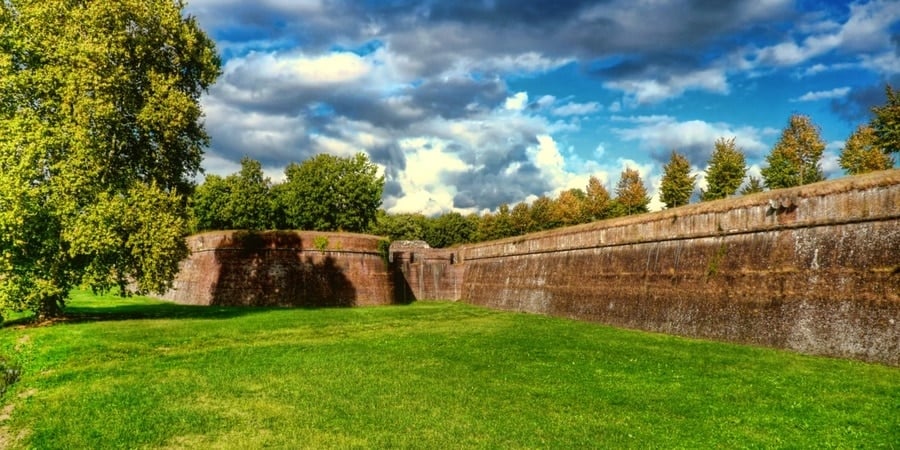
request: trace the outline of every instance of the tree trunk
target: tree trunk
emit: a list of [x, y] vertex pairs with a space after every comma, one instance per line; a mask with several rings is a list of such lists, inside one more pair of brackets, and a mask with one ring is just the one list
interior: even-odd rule
[[60, 296], [49, 296], [42, 299], [39, 307], [37, 311], [37, 320], [40, 322], [60, 317], [63, 313], [63, 309], [64, 299]]

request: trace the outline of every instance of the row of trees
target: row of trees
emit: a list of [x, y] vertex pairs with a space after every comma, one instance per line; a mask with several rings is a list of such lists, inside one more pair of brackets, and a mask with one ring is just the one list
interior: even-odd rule
[[482, 215], [472, 214], [464, 216], [456, 211], [431, 218], [416, 213], [390, 214], [380, 211], [376, 221], [368, 231], [373, 234], [386, 236], [393, 240], [423, 240], [433, 247], [447, 247], [452, 245], [497, 239], [566, 226], [574, 225], [609, 218], [646, 212], [650, 200], [643, 182], [638, 172], [630, 168], [622, 172], [613, 197], [597, 177], [591, 177], [584, 190], [575, 188], [564, 191], [556, 198], [541, 196], [530, 204], [522, 202], [512, 207], [503, 203], [496, 212], [489, 212]]
[[364, 232], [374, 220], [380, 206], [385, 177], [377, 175], [377, 167], [361, 152], [352, 157], [344, 158], [326, 154], [320, 154], [301, 163], [292, 163], [285, 168], [285, 182], [274, 184], [263, 173], [260, 163], [248, 157], [242, 158], [240, 172], [224, 177], [210, 174], [195, 191], [190, 202], [193, 231], [233, 229], [263, 230], [268, 229], [296, 229], [326, 231]]
[[[628, 167], [623, 171], [612, 195], [597, 177], [591, 177], [585, 189], [568, 189], [555, 198], [541, 196], [531, 203], [501, 204], [495, 212], [465, 215], [453, 212], [431, 218], [420, 214], [388, 214], [379, 209], [384, 178], [376, 176], [376, 168], [362, 153], [350, 158], [319, 155], [300, 164], [293, 163], [285, 169], [286, 181], [276, 185], [264, 177], [259, 162], [244, 157], [240, 172], [226, 177], [211, 175], [197, 188], [191, 203], [194, 230], [239, 229], [300, 229], [366, 232], [389, 237], [393, 240], [425, 240], [434, 248], [497, 239], [604, 219], [647, 212], [649, 201], [647, 190], [638, 172]], [[766, 158], [767, 165], [761, 170], [762, 178], [748, 176], [745, 154], [736, 144], [735, 138], [719, 138], [707, 163], [706, 176], [707, 188], [699, 191], [700, 202], [816, 182], [825, 179], [820, 163], [825, 147], [817, 126], [806, 116], [797, 114], [791, 116], [778, 141]], [[875, 117], [870, 124], [860, 126], [848, 139], [840, 158], [840, 164], [850, 175], [893, 167], [890, 153], [897, 151], [898, 124], [900, 97], [888, 86], [888, 104], [875, 109]], [[697, 174], [691, 174], [691, 165], [683, 154], [673, 150], [669, 162], [664, 166], [659, 199], [669, 208], [686, 205], [694, 198]]]
[[[762, 179], [751, 176], [745, 181], [747, 170], [746, 160], [742, 150], [736, 147], [734, 138], [717, 140], [706, 171], [707, 189], [700, 191], [700, 200], [705, 201], [725, 198], [736, 194], [743, 184], [741, 193], [745, 194], [770, 189], [788, 188], [825, 180], [821, 165], [821, 161], [826, 145], [820, 134], [819, 129], [807, 115], [794, 114], [790, 118], [778, 141], [766, 158], [767, 165], [761, 169]], [[848, 138], [839, 158], [839, 164], [846, 173], [852, 175], [893, 168], [894, 162], [891, 154], [900, 151], [900, 93], [886, 86], [887, 104], [873, 108], [874, 117], [869, 124], [860, 125]], [[684, 155], [673, 150], [670, 160], [664, 167], [660, 190], [660, 200], [669, 208], [688, 204], [694, 193], [697, 175], [692, 175], [689, 162]]]

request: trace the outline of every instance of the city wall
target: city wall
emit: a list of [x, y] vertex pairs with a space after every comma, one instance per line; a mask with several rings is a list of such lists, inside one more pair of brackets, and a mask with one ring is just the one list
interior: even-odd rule
[[900, 365], [900, 171], [896, 170], [695, 205], [446, 250], [399, 249], [391, 253], [415, 299], [452, 299], [498, 309], [555, 315], [635, 329], [789, 349], [805, 353], [845, 357]]
[[182, 304], [248, 306], [280, 306], [303, 307], [381, 305], [394, 303], [398, 298], [412, 298], [394, 287], [405, 284], [393, 279], [386, 263], [386, 249], [380, 247], [381, 238], [357, 234], [279, 231], [256, 232], [240, 231], [222, 231], [195, 235], [188, 238], [190, 257], [184, 261], [171, 289], [162, 297]]
[[394, 243], [387, 255], [378, 237], [336, 233], [279, 232], [213, 232], [188, 238], [192, 252], [166, 298], [183, 303], [214, 305], [305, 306], [378, 305], [432, 299], [461, 301], [498, 309], [553, 315], [635, 329], [789, 349], [804, 353], [845, 357], [900, 366], [900, 169], [707, 203], [450, 249], [431, 249], [420, 243]]

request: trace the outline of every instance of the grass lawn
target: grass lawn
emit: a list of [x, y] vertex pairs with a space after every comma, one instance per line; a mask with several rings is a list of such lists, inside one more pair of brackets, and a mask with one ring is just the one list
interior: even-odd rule
[[0, 447], [61, 448], [267, 448], [378, 447], [450, 448], [468, 447], [517, 448], [827, 447], [900, 448], [900, 369], [845, 360], [810, 357], [775, 350], [676, 338], [542, 316], [499, 312], [457, 303], [417, 303], [406, 306], [345, 309], [254, 309], [178, 306], [143, 298], [121, 299], [76, 293], [69, 310], [73, 320], [43, 327], [22, 327], [13, 323], [0, 330], [0, 354], [12, 356], [22, 365], [22, 377], [0, 400]]

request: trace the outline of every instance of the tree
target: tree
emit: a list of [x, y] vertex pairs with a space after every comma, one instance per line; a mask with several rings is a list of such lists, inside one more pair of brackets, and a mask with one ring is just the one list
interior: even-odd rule
[[276, 227], [276, 206], [272, 196], [272, 182], [263, 174], [260, 162], [245, 156], [241, 161], [241, 170], [224, 178], [210, 174], [203, 183], [197, 187], [191, 198], [191, 213], [194, 231], [233, 229], [262, 230]]
[[510, 213], [510, 219], [512, 228], [515, 235], [523, 235], [534, 230], [534, 224], [529, 205], [524, 202], [520, 202], [513, 207]]
[[183, 237], [186, 231], [185, 195], [191, 190], [208, 138], [201, 119], [200, 95], [218, 78], [220, 63], [213, 44], [192, 18], [183, 16], [181, 1], [159, 0], [73, 1], [55, 0], [7, 0], [0, 3], [0, 231], [0, 307], [34, 310], [39, 318], [60, 314], [71, 287], [84, 283], [100, 291], [119, 286], [123, 295], [131, 291], [162, 291], [169, 285], [186, 250]]
[[552, 214], [553, 200], [543, 194], [532, 203], [530, 210], [532, 228], [528, 232], [533, 232], [555, 228], [559, 225], [553, 222]]
[[586, 194], [582, 190], [573, 188], [560, 193], [559, 197], [552, 202], [551, 211], [552, 222], [556, 223], [560, 227], [589, 222], [585, 205]]
[[693, 193], [696, 175], [690, 175], [690, 164], [685, 156], [673, 150], [669, 162], [664, 166], [660, 189], [660, 200], [665, 204], [667, 208], [671, 208], [688, 204]]
[[279, 208], [283, 211], [286, 228], [290, 228], [323, 231], [336, 231], [359, 232], [365, 231], [373, 220], [380, 205], [385, 177], [377, 175], [377, 167], [361, 152], [352, 157], [343, 158], [327, 154], [320, 154], [299, 164], [291, 163], [285, 170], [286, 180], [277, 191]]
[[764, 185], [762, 180], [758, 177], [754, 176], [750, 176], [747, 183], [744, 187], [740, 192], [743, 195], [747, 195], [764, 191]]
[[457, 212], [449, 212], [428, 220], [428, 224], [425, 234], [425, 239], [432, 248], [444, 248], [459, 244], [472, 242], [477, 231], [477, 224]]
[[847, 141], [839, 159], [840, 166], [849, 174], [853, 175], [892, 168], [894, 163], [893, 159], [876, 145], [878, 140], [873, 128], [865, 125], [861, 125], [853, 132]]
[[241, 161], [241, 168], [240, 172], [227, 177], [225, 181], [230, 188], [229, 197], [224, 214], [230, 221], [230, 228], [236, 229], [259, 230], [274, 228], [275, 203], [272, 198], [272, 184], [269, 178], [265, 177], [259, 162], [244, 155]]
[[627, 167], [621, 174], [620, 178], [616, 188], [616, 204], [620, 211], [621, 215], [629, 215], [647, 212], [650, 199], [649, 198], [645, 187], [638, 171]]
[[606, 218], [610, 216], [611, 200], [610, 195], [605, 186], [601, 183], [597, 177], [591, 175], [586, 188], [585, 209], [590, 221], [598, 220]]
[[406, 213], [394, 214], [389, 214], [380, 209], [376, 213], [376, 218], [370, 225], [368, 232], [375, 235], [388, 237], [391, 241], [402, 240], [425, 240], [427, 224], [427, 218], [421, 214]]
[[483, 241], [499, 239], [516, 235], [512, 223], [510, 209], [508, 204], [504, 203], [499, 206], [497, 213], [495, 214], [489, 212], [483, 215], [480, 220], [477, 233], [478, 241]]
[[876, 146], [881, 149], [886, 153], [893, 153], [900, 152], [900, 92], [894, 90], [889, 84], [885, 88], [887, 100], [887, 104], [872, 108], [875, 117], [872, 120], [871, 126], [876, 137]]
[[818, 127], [814, 125], [809, 117], [804, 115], [795, 114], [790, 117], [788, 125], [783, 131], [779, 140], [766, 159], [769, 165], [760, 170], [767, 188], [774, 189], [792, 187], [824, 180], [824, 175], [819, 164], [825, 148], [825, 142], [821, 139]]
[[192, 221], [191, 228], [193, 233], [210, 230], [224, 230], [233, 228], [231, 219], [225, 215], [231, 198], [231, 188], [224, 177], [211, 174], [206, 176], [204, 182], [197, 187], [190, 199], [190, 214]]
[[708, 166], [706, 178], [708, 186], [706, 190], [701, 192], [701, 201], [706, 201], [726, 198], [735, 194], [740, 187], [746, 175], [747, 167], [744, 154], [735, 144], [735, 138], [728, 139], [720, 138], [714, 143], [715, 147]]

